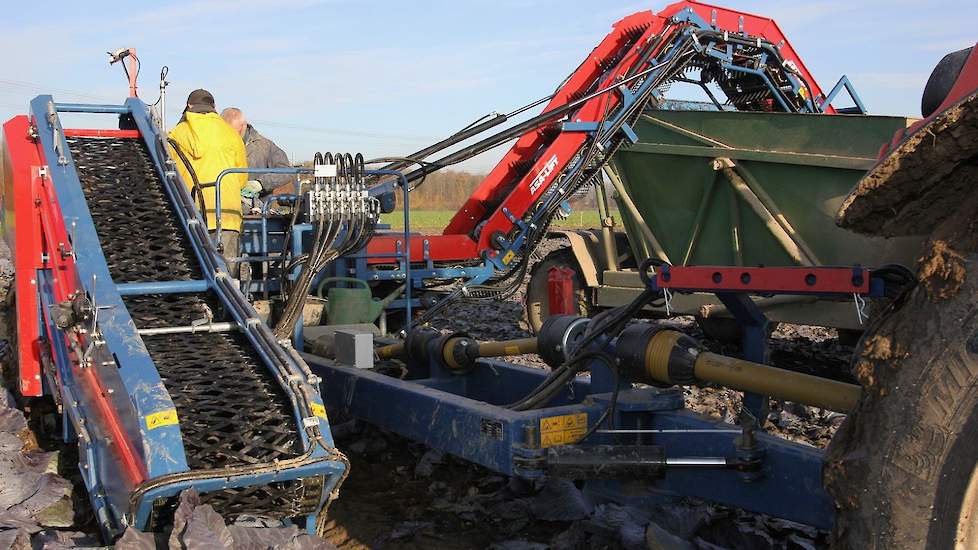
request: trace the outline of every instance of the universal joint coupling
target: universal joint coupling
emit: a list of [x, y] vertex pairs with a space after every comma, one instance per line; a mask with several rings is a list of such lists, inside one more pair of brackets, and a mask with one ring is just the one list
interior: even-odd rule
[[635, 324], [626, 328], [618, 338], [615, 348], [624, 373], [634, 381], [657, 385], [688, 385], [711, 383], [807, 405], [843, 412], [853, 409], [860, 398], [861, 390], [859, 386], [708, 352], [694, 339], [680, 332], [651, 324]]
[[433, 328], [420, 328], [410, 331], [404, 346], [409, 358], [415, 361], [425, 362], [436, 361], [449, 370], [462, 372], [472, 367], [478, 358], [509, 356], [537, 353], [537, 338], [528, 338], [498, 341], [478, 341], [461, 332], [443, 334]]

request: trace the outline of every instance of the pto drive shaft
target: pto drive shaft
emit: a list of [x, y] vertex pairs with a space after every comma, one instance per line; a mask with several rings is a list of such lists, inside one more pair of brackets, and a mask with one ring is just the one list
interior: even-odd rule
[[[435, 353], [448, 369], [459, 370], [469, 367], [478, 358], [511, 356], [537, 353], [537, 338], [527, 338], [499, 341], [480, 342], [463, 335], [453, 335], [441, 336], [436, 332], [421, 331], [418, 335], [411, 335], [418, 339], [424, 338], [432, 340], [434, 345], [428, 345], [424, 342], [418, 347], [429, 353]], [[396, 343], [376, 348], [375, 353], [379, 359], [384, 360], [404, 355], [406, 347], [406, 343]]]
[[[859, 386], [730, 357], [705, 351], [695, 339], [675, 330], [663, 329], [656, 325], [642, 323], [630, 326], [621, 333], [615, 346], [623, 373], [636, 382], [676, 385], [693, 385], [705, 382], [835, 411], [848, 411], [854, 408], [862, 393]], [[546, 324], [538, 337], [491, 342], [480, 342], [461, 334], [441, 334], [432, 328], [413, 331], [406, 342], [383, 346], [375, 350], [379, 359], [388, 359], [406, 354], [417, 360], [437, 360], [448, 369], [461, 371], [471, 367], [477, 358], [509, 356], [536, 353], [542, 348], [538, 341], [564, 340], [559, 333], [548, 335]]]
[[620, 336], [616, 347], [623, 367], [633, 380], [649, 383], [691, 385], [701, 382], [709, 382], [739, 390], [752, 392], [802, 404], [843, 412], [853, 409], [860, 398], [861, 388], [855, 385], [760, 364], [704, 351], [697, 341], [682, 333], [648, 324], [638, 324], [627, 328]]

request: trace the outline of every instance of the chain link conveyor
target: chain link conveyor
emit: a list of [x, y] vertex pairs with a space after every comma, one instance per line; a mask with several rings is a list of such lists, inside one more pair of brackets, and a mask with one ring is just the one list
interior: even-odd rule
[[[160, 132], [142, 102], [132, 97], [120, 106], [56, 104], [48, 95], [33, 100], [30, 116], [16, 117], [4, 125], [8, 174], [4, 195], [7, 235], [18, 261], [16, 283], [18, 326], [35, 327], [19, 335], [36, 340], [35, 352], [19, 356], [21, 380], [38, 379], [37, 387], [22, 383], [23, 395], [52, 394], [63, 409], [65, 438], [78, 438], [81, 470], [101, 529], [110, 538], [129, 526], [153, 530], [166, 526], [179, 491], [193, 487], [226, 518], [244, 514], [296, 521], [314, 533], [348, 469], [345, 457], [334, 448], [316, 378], [286, 340], [277, 339], [244, 298], [209, 239], [205, 225], [184, 183], [179, 179]], [[103, 112], [131, 123], [132, 130], [63, 129], [59, 117], [64, 112]]]

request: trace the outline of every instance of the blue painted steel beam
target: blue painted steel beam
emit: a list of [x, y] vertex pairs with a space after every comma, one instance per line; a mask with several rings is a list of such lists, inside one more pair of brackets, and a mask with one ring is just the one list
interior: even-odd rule
[[129, 113], [129, 107], [125, 105], [91, 104], [55, 103], [54, 106], [57, 112], [88, 113], [123, 114]]
[[819, 112], [824, 112], [828, 108], [839, 93], [844, 89], [848, 92], [857, 109], [860, 114], [867, 114], [866, 108], [860, 97], [849, 79], [847, 75], [843, 75], [821, 103], [818, 108]]
[[[698, 497], [830, 530], [834, 515], [832, 500], [822, 486], [822, 451], [808, 445], [790, 442], [778, 436], [758, 432], [755, 436], [764, 452], [760, 479], [746, 482], [740, 473], [727, 470], [668, 470], [665, 477], [656, 487], [680, 495]], [[668, 457], [697, 456], [729, 456], [734, 447], [734, 441], [738, 434], [722, 431], [703, 437], [682, 433], [654, 434], [654, 444], [664, 445]], [[736, 426], [687, 411], [676, 411], [666, 414], [650, 415], [651, 424], [641, 424], [652, 429], [669, 430], [718, 429], [728, 430]]]
[[177, 281], [163, 281], [141, 282], [117, 284], [116, 289], [121, 296], [126, 296], [148, 294], [166, 294], [183, 293], [206, 292], [210, 287], [207, 280], [179, 280]]
[[[136, 333], [135, 326], [121, 297], [113, 283], [103, 251], [59, 119], [48, 119], [48, 108], [53, 102], [52, 96], [38, 96], [31, 103], [31, 112], [38, 125], [38, 141], [45, 160], [51, 165], [48, 172], [56, 192], [65, 227], [73, 227], [72, 248], [75, 252], [76, 282], [100, 308], [98, 322], [105, 344], [96, 348], [92, 361], [101, 369], [99, 374], [109, 381], [118, 380], [120, 385], [112, 394], [121, 411], [132, 410], [129, 414], [121, 414], [128, 437], [144, 454], [148, 476], [152, 477], [187, 469], [180, 432], [177, 426], [165, 426], [150, 430], [143, 429], [145, 416], [172, 410], [174, 406], [147, 351]], [[122, 476], [119, 471], [111, 471], [111, 462], [103, 461], [104, 474], [117, 479]], [[109, 494], [114, 506], [123, 509], [128, 506], [128, 495], [118, 503]], [[67, 161], [63, 166], [53, 163], [61, 150]], [[113, 365], [103, 369], [100, 365]]]
[[[305, 355], [307, 362], [323, 380], [324, 398], [328, 406], [409, 438], [504, 474], [532, 478], [545, 476], [545, 462], [538, 437], [541, 418], [586, 413], [589, 427], [610, 406], [612, 380], [593, 364], [592, 379], [577, 377], [571, 389], [564, 389], [547, 408], [525, 411], [513, 411], [504, 406], [521, 398], [542, 381], [547, 371], [495, 361], [481, 361], [464, 375], [450, 375], [433, 365], [430, 379], [404, 380], [346, 366], [320, 357]], [[694, 496], [828, 529], [833, 517], [831, 501], [821, 486], [822, 453], [818, 449], [757, 432], [758, 447], [764, 459], [758, 476], [747, 476], [730, 469], [667, 470], [663, 479], [648, 483], [643, 490], [633, 480], [588, 483], [588, 490], [599, 496], [621, 502], [648, 503], [667, 496]], [[680, 430], [684, 433], [652, 433], [624, 436], [596, 432], [585, 444], [651, 444], [664, 446], [668, 457], [735, 457], [738, 427], [682, 410], [683, 396], [677, 389], [627, 388], [619, 391], [614, 427], [647, 430]], [[711, 430], [707, 433], [689, 433], [684, 430]]]
[[[541, 455], [539, 448], [533, 449], [532, 437], [542, 418], [585, 412], [591, 422], [595, 422], [604, 409], [598, 406], [566, 405], [522, 412], [510, 410], [481, 400], [444, 391], [451, 388], [452, 380], [405, 381], [368, 370], [340, 365], [320, 357], [304, 354], [304, 358], [317, 375], [323, 378], [322, 387], [325, 401], [330, 410], [344, 412], [386, 429], [507, 475], [521, 475], [525, 477], [541, 477], [542, 471], [522, 468], [514, 463], [514, 455]], [[503, 364], [501, 368], [523, 372], [525, 383], [522, 388], [527, 392], [547, 374], [542, 370]], [[479, 396], [492, 399], [515, 397], [520, 390], [496, 391], [500, 387], [483, 385], [479, 388]], [[488, 373], [481, 381], [491, 380], [491, 367], [486, 364], [481, 367]], [[557, 403], [570, 403], [566, 389], [564, 394], [556, 399]], [[586, 384], [577, 384], [577, 392], [586, 392]], [[439, 384], [442, 389], [430, 387]], [[508, 384], [512, 379], [503, 377]]]

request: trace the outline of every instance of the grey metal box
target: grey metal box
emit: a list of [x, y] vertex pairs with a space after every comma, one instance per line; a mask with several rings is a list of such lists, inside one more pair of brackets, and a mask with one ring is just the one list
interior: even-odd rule
[[371, 332], [355, 329], [343, 329], [335, 331], [335, 338], [336, 358], [337, 362], [358, 368], [367, 369], [373, 368], [374, 363], [373, 336]]

